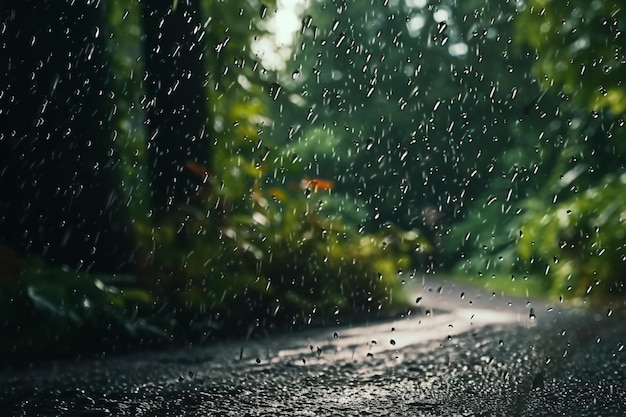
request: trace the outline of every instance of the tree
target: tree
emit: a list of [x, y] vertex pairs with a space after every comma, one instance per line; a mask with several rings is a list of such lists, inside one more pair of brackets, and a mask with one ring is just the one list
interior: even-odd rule
[[569, 114], [567, 135], [559, 139], [553, 137], [545, 139], [560, 142], [549, 180], [538, 194], [528, 199], [527, 208], [518, 249], [522, 258], [544, 265], [546, 273], [552, 278], [554, 291], [564, 296], [580, 297], [589, 294], [623, 293], [626, 253], [622, 242], [626, 232], [622, 218], [626, 208], [626, 200], [622, 197], [626, 191], [623, 157], [626, 150], [626, 130], [624, 126], [624, 98], [626, 91], [620, 75], [626, 63], [626, 53], [620, 41], [624, 28], [622, 4], [617, 1], [594, 3], [591, 7], [581, 2], [554, 2], [530, 1], [516, 22], [516, 30], [524, 35], [523, 40], [535, 50], [537, 57], [534, 71], [547, 94], [558, 95], [562, 100], [562, 106]]
[[133, 243], [128, 238], [129, 219], [126, 215], [117, 169], [120, 161], [110, 120], [115, 111], [112, 91], [109, 83], [110, 69], [108, 62], [107, 41], [103, 33], [101, 9], [94, 4], [48, 3], [34, 7], [33, 2], [5, 2], [0, 8], [3, 30], [1, 47], [2, 59], [0, 72], [0, 186], [4, 195], [0, 204], [0, 240], [23, 252], [39, 253], [52, 262], [78, 268], [114, 271], [128, 266]]
[[625, 64], [625, 53], [623, 41], [625, 25], [623, 17], [624, 13], [621, 2], [611, 1], [597, 2], [591, 5], [581, 1], [560, 2], [547, 0], [532, 0], [524, 7], [516, 21], [516, 28], [526, 43], [536, 50], [537, 60], [534, 66], [534, 71], [544, 89], [553, 88], [561, 91], [577, 103], [596, 111], [607, 109], [617, 116], [623, 117], [626, 111], [626, 89], [621, 72]]
[[[371, 213], [363, 218], [372, 226], [394, 221], [405, 227], [420, 227], [429, 231], [432, 241], [438, 241], [450, 226], [467, 216], [468, 207], [491, 200], [494, 194], [503, 205], [524, 194], [533, 183], [498, 181], [501, 175], [513, 175], [513, 171], [531, 171], [540, 159], [527, 150], [526, 138], [532, 132], [539, 133], [547, 123], [538, 117], [529, 123], [526, 110], [540, 91], [537, 84], [526, 74], [532, 63], [532, 56], [517, 54], [514, 48], [510, 21], [516, 12], [515, 5], [478, 1], [460, 3], [453, 2], [400, 2], [393, 5], [383, 2], [370, 2], [367, 7], [355, 2], [311, 2], [304, 19], [300, 44], [282, 84], [307, 104], [284, 108], [293, 109], [282, 129], [296, 133], [279, 135], [288, 138], [286, 152], [303, 159], [304, 170], [310, 175], [331, 176], [348, 198], [363, 201]], [[298, 76], [291, 81], [292, 72]]]
[[150, 176], [152, 207], [156, 218], [161, 218], [172, 210], [176, 204], [188, 204], [197, 183], [197, 176], [184, 167], [189, 162], [205, 166], [211, 172], [210, 146], [211, 132], [205, 88], [205, 59], [214, 59], [201, 45], [202, 38], [206, 35], [199, 0], [188, 0], [174, 3], [166, 2], [142, 2], [141, 7], [143, 19], [146, 81], [146, 103]]

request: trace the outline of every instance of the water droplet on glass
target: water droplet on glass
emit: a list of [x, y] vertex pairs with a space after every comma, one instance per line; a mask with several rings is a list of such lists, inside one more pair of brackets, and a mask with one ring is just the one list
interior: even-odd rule
[[534, 308], [530, 308], [529, 319], [532, 320], [536, 319], [536, 314], [535, 316]]

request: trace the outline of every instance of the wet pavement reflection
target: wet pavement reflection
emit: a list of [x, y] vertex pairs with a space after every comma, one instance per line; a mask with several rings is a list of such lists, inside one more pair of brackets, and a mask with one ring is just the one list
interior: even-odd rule
[[626, 362], [624, 358], [625, 323], [622, 318], [499, 296], [439, 281], [425, 280], [411, 290], [420, 301], [416, 307], [390, 320], [354, 325], [346, 324], [272, 336], [256, 340], [214, 343], [210, 346], [166, 352], [143, 353], [99, 360], [54, 363], [27, 370], [5, 372], [0, 379], [0, 408], [9, 416], [268, 416], [285, 415], [308, 416], [370, 416], [573, 415], [624, 415], [626, 411]]

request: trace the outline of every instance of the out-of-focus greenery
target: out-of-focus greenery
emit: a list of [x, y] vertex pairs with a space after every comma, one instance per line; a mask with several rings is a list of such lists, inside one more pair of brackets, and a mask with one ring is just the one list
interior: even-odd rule
[[626, 225], [626, 177], [623, 173], [619, 176], [609, 175], [603, 179], [599, 185], [588, 188], [560, 203], [547, 205], [535, 200], [528, 201], [529, 214], [522, 228], [518, 248], [521, 257], [535, 262], [541, 262], [545, 272], [553, 281], [552, 290], [558, 294], [571, 297], [581, 297], [587, 294], [623, 293], [624, 278], [626, 270]]
[[178, 301], [174, 305], [184, 305], [193, 311], [229, 318], [226, 322], [243, 325], [240, 331], [248, 331], [251, 326], [300, 325], [315, 321], [328, 321], [333, 315], [351, 312], [370, 311], [402, 305], [403, 295], [397, 292], [397, 273], [411, 268], [411, 253], [429, 251], [428, 243], [416, 232], [404, 232], [393, 228], [371, 235], [362, 235], [336, 217], [332, 218], [321, 213], [325, 199], [321, 191], [313, 192], [308, 199], [303, 193], [294, 194], [284, 189], [255, 187], [250, 192], [248, 206], [222, 216], [202, 215], [228, 204], [228, 197], [212, 195], [188, 210], [176, 213], [172, 219], [147, 233], [153, 241], [154, 252], [149, 262], [164, 278], [152, 292], [174, 293]]
[[[52, 267], [35, 258], [22, 259], [8, 247], [1, 247], [3, 264], [16, 267], [0, 271], [0, 288], [4, 300], [1, 315], [12, 319], [4, 323], [1, 351], [21, 360], [83, 352], [106, 352], [179, 341], [200, 342], [216, 334], [247, 335], [279, 328], [297, 328], [312, 324], [340, 322], [354, 314], [371, 313], [371, 317], [405, 305], [405, 295], [399, 291], [399, 274], [409, 275], [414, 258], [431, 250], [429, 243], [416, 231], [406, 232], [391, 226], [374, 234], [363, 234], [343, 223], [340, 217], [323, 215], [323, 207], [328, 196], [314, 190], [307, 198], [301, 191], [295, 194], [281, 188], [255, 189], [249, 194], [248, 208], [228, 213], [215, 209], [228, 199], [223, 195], [207, 194], [199, 196], [190, 206], [175, 212], [155, 227], [143, 230], [139, 227], [140, 241], [152, 241], [150, 256], [144, 259], [136, 275], [114, 275], [79, 273], [66, 267]], [[146, 253], [139, 249], [138, 258]]]
[[[109, 98], [113, 107], [109, 120], [114, 146], [108, 153], [118, 156], [111, 178], [123, 192], [124, 200], [116, 202], [129, 220], [123, 235], [134, 243], [134, 251], [127, 254], [132, 266], [121, 274], [99, 273], [108, 267], [96, 262], [92, 272], [75, 265], [52, 265], [42, 255], [3, 245], [0, 255], [12, 268], [0, 271], [2, 317], [7, 317], [0, 352], [11, 354], [4, 358], [72, 354], [79, 352], [121, 350], [153, 344], [203, 341], [217, 333], [249, 335], [274, 328], [292, 328], [314, 323], [334, 322], [360, 312], [377, 313], [404, 305], [398, 274], [409, 274], [415, 261], [433, 249], [419, 231], [405, 231], [389, 223], [386, 228], [375, 233], [363, 233], [361, 207], [331, 190], [299, 183], [305, 174], [271, 135], [272, 115], [270, 103], [280, 95], [280, 86], [273, 81], [276, 75], [264, 69], [252, 52], [251, 41], [264, 33], [259, 5], [249, 1], [236, 5], [210, 1], [187, 2], [168, 11], [146, 8], [135, 2], [112, 1], [89, 12], [102, 17], [96, 36], [107, 36]], [[202, 26], [192, 27], [194, 41], [190, 46], [181, 38], [180, 47], [200, 48], [204, 73], [183, 73], [180, 77], [201, 77], [208, 118], [199, 140], [207, 141], [210, 155], [187, 155], [181, 160], [176, 142], [192, 135], [181, 120], [180, 137], [163, 138], [155, 117], [169, 116], [168, 124], [195, 102], [176, 109], [151, 96], [147, 83], [160, 77], [145, 54], [162, 52], [145, 50], [147, 13], [163, 13], [163, 20], [176, 13], [187, 13], [192, 20], [202, 16]], [[154, 210], [154, 161], [166, 159], [189, 188], [183, 193], [173, 193], [169, 208]], [[276, 173], [290, 171], [293, 181], [279, 182]], [[265, 11], [275, 7], [266, 2]]]
[[537, 265], [552, 281], [552, 291], [564, 297], [577, 297], [623, 294], [626, 268], [626, 249], [623, 244], [626, 233], [626, 211], [624, 165], [626, 134], [624, 123], [626, 89], [622, 76], [626, 63], [626, 51], [624, 47], [624, 10], [620, 1], [591, 2], [553, 2], [536, 0], [528, 2], [516, 21], [517, 39], [535, 49], [537, 60], [532, 69], [548, 95], [555, 89], [563, 91], [563, 109], [570, 112], [568, 122], [569, 132], [562, 136], [545, 137], [560, 144], [554, 147], [550, 174], [538, 193], [524, 200], [525, 211], [517, 247], [520, 257]]
[[[400, 275], [418, 269], [450, 272], [501, 287], [507, 279], [569, 298], [624, 292], [626, 211], [624, 88], [623, 10], [617, 0], [598, 2], [450, 0], [418, 2], [308, 1], [284, 69], [263, 68], [264, 57], [254, 53], [254, 44], [271, 42], [270, 23], [283, 3], [194, 1], [153, 4], [117, 0], [102, 4], [46, 6], [50, 16], [61, 16], [45, 29], [55, 44], [37, 30], [45, 16], [37, 13], [30, 23], [27, 7], [0, 6], [6, 21], [6, 33], [22, 46], [36, 41], [28, 56], [2, 41], [0, 47], [10, 58], [0, 93], [2, 185], [20, 195], [15, 207], [0, 202], [0, 296], [5, 326], [1, 352], [50, 353], [119, 349], [135, 344], [204, 340], [220, 330], [239, 334], [332, 321], [351, 314], [401, 306]], [[67, 67], [81, 69], [55, 78], [51, 73]], [[126, 262], [121, 274], [109, 259]], [[54, 203], [49, 209], [38, 196], [49, 196]], [[192, 99], [185, 103], [185, 89], [194, 88]], [[76, 39], [89, 39], [94, 48], [86, 48]], [[181, 74], [164, 74], [168, 68], [180, 69]], [[14, 62], [29, 68], [16, 71]]]
[[[621, 288], [624, 260], [619, 249], [622, 215], [613, 212], [614, 227], [605, 229], [603, 259], [592, 252], [595, 237], [588, 235], [586, 220], [562, 224], [548, 220], [560, 209], [577, 208], [582, 219], [590, 219], [606, 209], [600, 196], [620, 188], [619, 176], [624, 170], [624, 87], [620, 76], [624, 65], [622, 8], [620, 2], [561, 2], [537, 0], [522, 3], [475, 0], [460, 2], [368, 2], [367, 7], [351, 2], [312, 2], [306, 12], [297, 49], [282, 80], [290, 94], [284, 96], [290, 116], [283, 119], [287, 150], [309, 175], [328, 174], [355, 201], [364, 203], [363, 222], [372, 228], [390, 219], [406, 227], [417, 226], [428, 232], [437, 250], [432, 267], [484, 281], [508, 276], [512, 280], [536, 278], [534, 288], [550, 289], [554, 293], [579, 296], [587, 294], [589, 280], [576, 277], [590, 274], [609, 292]], [[567, 251], [552, 244], [555, 236], [577, 235], [589, 243]], [[567, 264], [577, 266], [571, 273], [560, 270]], [[542, 244], [528, 245], [530, 234]], [[554, 229], [543, 229], [549, 222]]]
[[[125, 275], [90, 274], [77, 272], [66, 267], [53, 267], [37, 258], [20, 258], [11, 248], [0, 246], [0, 257], [4, 266], [0, 272], [0, 291], [2, 298], [0, 305], [0, 315], [4, 318], [2, 326], [3, 339], [0, 343], [0, 351], [5, 355], [3, 361], [30, 361], [36, 358], [63, 355], [74, 355], [81, 352], [104, 352], [114, 350], [127, 350], [133, 344], [140, 343], [144, 345], [164, 342], [168, 340], [167, 326], [162, 322], [163, 318], [147, 317], [154, 308], [152, 295], [144, 288], [137, 286], [136, 277]], [[12, 270], [7, 269], [7, 265], [13, 265]]]
[[577, 102], [588, 108], [595, 110], [609, 109], [614, 115], [623, 116], [626, 112], [626, 87], [623, 82], [624, 58], [624, 31], [626, 27], [622, 2], [618, 0], [598, 1], [589, 2], [582, 0], [564, 2], [547, 0], [532, 0], [527, 2], [515, 22], [516, 29], [520, 35], [517, 39], [533, 48], [536, 54], [537, 60], [534, 66], [534, 73], [544, 89], [557, 88]]

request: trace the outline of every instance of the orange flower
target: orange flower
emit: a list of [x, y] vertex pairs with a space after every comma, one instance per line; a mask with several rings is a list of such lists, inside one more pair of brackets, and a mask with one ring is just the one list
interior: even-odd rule
[[311, 179], [305, 177], [301, 182], [301, 188], [306, 190], [307, 189], [311, 191], [327, 190], [331, 190], [335, 187], [333, 181], [329, 180], [321, 179], [317, 178]]

